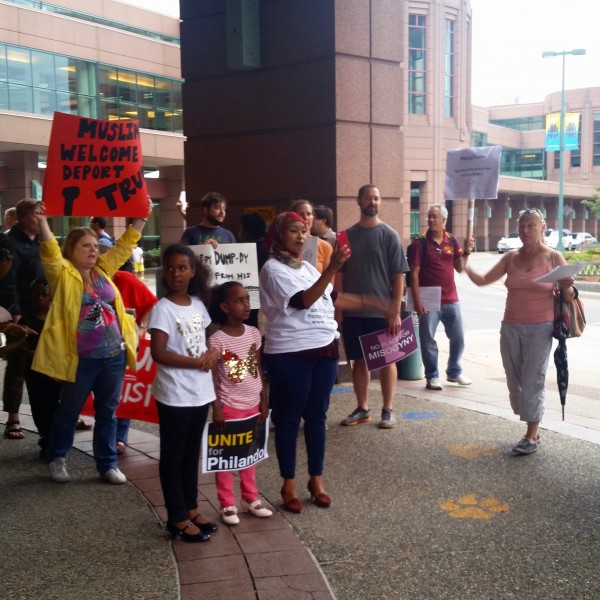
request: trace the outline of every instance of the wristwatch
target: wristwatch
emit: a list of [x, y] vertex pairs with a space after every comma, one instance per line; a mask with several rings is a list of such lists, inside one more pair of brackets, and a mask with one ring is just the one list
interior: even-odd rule
[[146, 322], [141, 322], [139, 325], [139, 327], [143, 329], [147, 329], [148, 327], [148, 323]]

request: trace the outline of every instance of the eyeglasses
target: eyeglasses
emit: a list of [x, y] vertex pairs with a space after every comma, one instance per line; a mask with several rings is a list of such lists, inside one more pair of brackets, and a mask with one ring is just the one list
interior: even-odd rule
[[521, 210], [518, 214], [519, 218], [524, 215], [534, 215], [540, 218], [540, 219], [543, 223], [545, 222], [545, 218], [543, 214], [539, 209], [535, 208], [528, 208]]

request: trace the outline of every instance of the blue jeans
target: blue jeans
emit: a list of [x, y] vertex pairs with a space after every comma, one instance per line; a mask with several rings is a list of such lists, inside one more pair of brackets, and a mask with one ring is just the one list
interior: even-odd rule
[[338, 365], [335, 358], [316, 358], [299, 356], [292, 354], [265, 354], [264, 359], [268, 366], [270, 381], [270, 405], [275, 426], [275, 443], [281, 478], [288, 479], [295, 479], [297, 437], [301, 420], [304, 419], [304, 434], [308, 463], [309, 476], [322, 476], [326, 441], [326, 421], [331, 391], [336, 380]]
[[116, 431], [117, 421], [115, 413], [119, 403], [123, 384], [126, 364], [126, 352], [122, 352], [117, 356], [103, 359], [89, 358], [79, 358], [75, 382], [62, 382], [60, 402], [53, 419], [49, 435], [49, 443], [46, 456], [49, 463], [56, 457], [65, 457], [73, 445], [76, 424], [81, 410], [90, 392], [94, 394], [95, 423], [93, 433], [93, 450], [97, 469], [100, 474], [118, 466], [116, 446]]
[[130, 428], [131, 420], [122, 418], [117, 418], [116, 436], [116, 440], [122, 442], [126, 444], [128, 440], [128, 433]]
[[464, 349], [464, 331], [460, 303], [441, 304], [441, 310], [428, 312], [419, 316], [419, 333], [422, 357], [426, 379], [439, 378], [438, 361], [438, 348], [435, 338], [435, 333], [440, 321], [443, 323], [446, 335], [450, 341], [449, 352], [449, 358], [446, 373], [448, 377], [457, 377], [463, 372], [460, 362]]

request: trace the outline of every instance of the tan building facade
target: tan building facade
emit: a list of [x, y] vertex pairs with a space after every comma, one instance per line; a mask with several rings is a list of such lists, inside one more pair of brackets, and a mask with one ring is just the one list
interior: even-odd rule
[[[332, 207], [339, 230], [357, 220], [355, 197], [359, 186], [368, 181], [378, 184], [384, 200], [382, 217], [398, 230], [405, 243], [418, 231], [426, 228], [427, 207], [443, 201], [447, 149], [502, 143], [510, 160], [527, 162], [530, 148], [542, 153], [539, 161], [554, 160], [543, 153], [543, 126], [536, 131], [521, 131], [489, 123], [495, 118], [502, 119], [505, 112], [519, 117], [533, 115], [542, 123], [545, 113], [557, 110], [557, 94], [550, 95], [543, 104], [485, 109], [471, 107], [471, 6], [467, 0], [419, 1], [310, 0], [300, 3], [290, 0], [261, 0], [258, 14], [251, 13], [257, 2], [234, 2], [236, 15], [218, 0], [182, 0], [182, 46], [185, 105], [200, 108], [185, 115], [187, 189], [196, 190], [219, 189], [230, 199], [230, 221], [252, 207], [270, 208], [274, 212], [288, 207], [291, 199], [303, 198]], [[475, 233], [479, 250], [494, 248], [498, 239], [514, 229], [518, 210], [526, 206], [544, 206], [550, 226], [556, 226], [557, 173], [550, 167], [539, 180], [528, 177], [526, 168], [516, 176], [501, 176], [499, 199], [476, 201]], [[565, 227], [595, 232], [595, 225], [580, 205], [580, 199], [592, 198], [594, 178], [567, 171], [564, 202], [576, 213], [565, 220]], [[449, 227], [460, 237], [466, 230], [467, 212], [466, 201], [449, 202]], [[593, 119], [593, 90], [587, 99], [579, 99], [578, 92], [569, 92], [569, 111], [589, 101], [586, 120]], [[236, 44], [256, 51], [248, 64], [231, 63]], [[589, 122], [582, 130], [582, 157], [586, 150], [584, 137], [591, 132]], [[192, 204], [189, 219], [195, 219], [198, 211]]]
[[[177, 241], [181, 236], [182, 220], [175, 205], [183, 186], [183, 137], [182, 133], [179, 28], [179, 20], [110, 0], [54, 0], [54, 3], [0, 1], [0, 194], [2, 211], [24, 197], [40, 197], [53, 114], [55, 110], [96, 118], [136, 118], [140, 120], [145, 171], [160, 170], [160, 179], [147, 179], [149, 193], [160, 206], [151, 228], [150, 240]], [[124, 226], [124, 219], [116, 219], [111, 225], [110, 232], [118, 234]]]

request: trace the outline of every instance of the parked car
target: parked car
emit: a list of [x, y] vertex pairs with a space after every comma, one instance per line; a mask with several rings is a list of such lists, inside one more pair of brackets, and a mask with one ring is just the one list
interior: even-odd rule
[[578, 232], [573, 234], [573, 244], [572, 242], [573, 249], [582, 249], [582, 247], [597, 244], [597, 239], [589, 233], [585, 232]]
[[[546, 229], [545, 236], [545, 240], [547, 245], [552, 248], [556, 248], [558, 244], [558, 231], [553, 229]], [[563, 229], [563, 236], [562, 240], [563, 246], [565, 250], [571, 250], [574, 248], [573, 243], [573, 237], [571, 231], [567, 229]]]
[[522, 247], [522, 242], [519, 236], [518, 232], [512, 232], [508, 235], [500, 239], [497, 245], [497, 251], [501, 254], [510, 250], [514, 249], [518, 249]]

